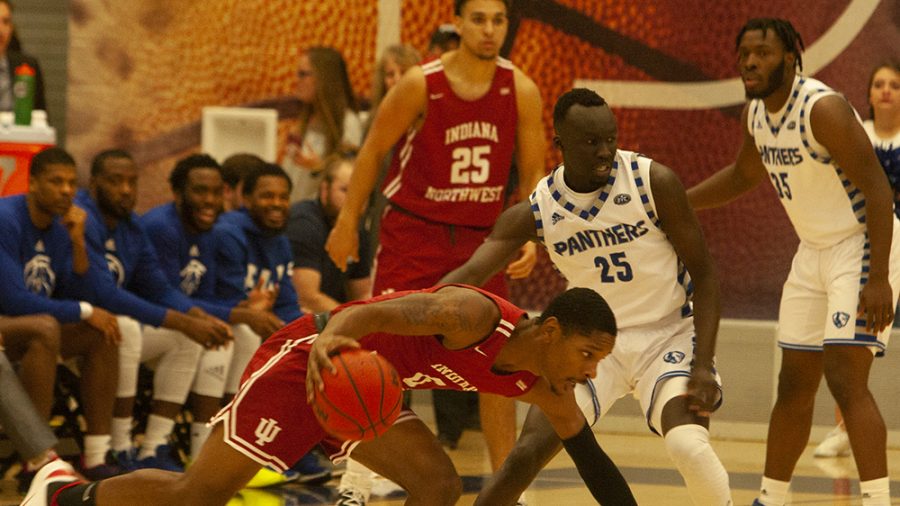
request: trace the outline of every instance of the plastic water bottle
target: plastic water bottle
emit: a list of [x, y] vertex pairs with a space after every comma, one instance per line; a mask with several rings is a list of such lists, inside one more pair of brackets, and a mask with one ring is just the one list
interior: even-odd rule
[[24, 63], [15, 68], [14, 74], [13, 90], [13, 109], [15, 118], [14, 122], [18, 125], [30, 125], [34, 103], [35, 85], [35, 70], [30, 66]]

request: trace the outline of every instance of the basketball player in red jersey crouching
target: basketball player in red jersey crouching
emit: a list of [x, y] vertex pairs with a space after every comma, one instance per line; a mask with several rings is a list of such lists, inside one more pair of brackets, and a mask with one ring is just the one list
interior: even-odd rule
[[322, 389], [322, 369], [334, 370], [328, 354], [345, 347], [360, 347], [377, 351], [394, 365], [406, 389], [474, 389], [514, 398], [539, 406], [548, 417], [594, 497], [602, 504], [629, 505], [636, 503], [622, 475], [599, 446], [575, 401], [574, 386], [595, 375], [597, 363], [612, 351], [617, 330], [615, 318], [606, 301], [591, 289], [573, 288], [554, 299], [540, 317], [530, 320], [524, 311], [496, 295], [466, 285], [443, 285], [419, 291], [400, 292], [340, 306], [328, 315], [305, 315], [272, 336], [260, 347], [244, 374], [241, 387], [234, 400], [211, 421], [216, 426], [195, 463], [183, 474], [148, 469], [93, 483], [80, 482], [66, 462], [58, 461], [47, 465], [38, 473], [23, 504], [28, 506], [143, 505], [223, 505], [264, 465], [284, 470], [319, 442], [337, 459], [352, 452], [354, 459], [404, 487], [408, 493], [407, 505], [455, 505], [461, 494], [461, 480], [434, 435], [411, 411], [405, 410], [385, 435], [366, 442], [337, 441], [325, 435], [308, 403], [316, 389]]

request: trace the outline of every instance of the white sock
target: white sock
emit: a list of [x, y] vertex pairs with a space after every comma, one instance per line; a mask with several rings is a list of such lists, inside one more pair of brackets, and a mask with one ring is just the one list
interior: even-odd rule
[[139, 454], [137, 459], [142, 459], [155, 456], [157, 447], [166, 444], [174, 426], [175, 420], [151, 414], [148, 418], [146, 430]]
[[191, 424], [191, 460], [194, 461], [198, 456], [203, 445], [210, 435], [212, 428], [207, 426], [206, 423], [200, 422], [195, 422]]
[[133, 446], [131, 436], [132, 425], [133, 421], [133, 417], [115, 417], [112, 419], [111, 436], [111, 446], [114, 452], [118, 452], [130, 450]]
[[698, 505], [727, 506], [732, 505], [728, 474], [709, 442], [709, 431], [701, 425], [693, 424], [685, 424], [669, 430], [664, 438], [667, 452], [684, 479], [688, 490], [694, 503]]
[[346, 472], [342, 475], [338, 489], [339, 491], [344, 490], [354, 490], [360, 493], [367, 502], [371, 493], [373, 482], [374, 473], [362, 464], [348, 457]]
[[860, 488], [862, 496], [862, 502], [863, 506], [887, 506], [891, 505], [889, 477], [884, 477], [878, 479], [863, 481], [860, 482]]
[[104, 435], [85, 435], [84, 440], [84, 450], [83, 454], [85, 467], [89, 468], [104, 464], [106, 463], [105, 457], [110, 448], [111, 435], [106, 434]]
[[761, 483], [760, 494], [757, 499], [763, 506], [782, 506], [785, 504], [790, 482], [775, 480], [764, 476]]

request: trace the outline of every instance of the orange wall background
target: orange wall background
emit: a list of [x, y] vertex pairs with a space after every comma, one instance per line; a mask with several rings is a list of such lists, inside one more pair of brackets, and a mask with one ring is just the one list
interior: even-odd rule
[[[290, 110], [297, 55], [303, 46], [328, 45], [340, 49], [348, 63], [354, 90], [368, 98], [377, 37], [378, 1], [370, 0], [297, 1], [293, 0], [148, 0], [140, 2], [71, 1], [67, 144], [85, 173], [92, 155], [111, 146], [132, 150], [142, 167], [140, 210], [170, 199], [166, 178], [175, 160], [199, 149], [201, 108], [208, 105], [278, 105], [284, 113], [279, 127], [282, 139], [293, 123]], [[749, 17], [774, 16], [790, 18], [810, 47], [858, 0], [687, 1], [675, 0], [514, 0], [507, 56], [535, 80], [542, 93], [547, 137], [554, 98], [572, 86], [575, 79], [659, 81], [705, 81], [735, 77], [734, 36]], [[771, 189], [761, 188], [728, 207], [700, 215], [723, 284], [724, 314], [733, 317], [776, 318], [778, 298], [797, 240]], [[740, 106], [704, 110], [616, 109], [622, 148], [639, 151], [676, 170], [688, 187], [731, 161], [738, 146]], [[873, 14], [848, 46], [814, 76], [845, 93], [861, 113], [866, 115], [866, 84], [872, 65], [900, 46], [900, 2], [865, 0], [863, 4], [878, 4]], [[450, 0], [400, 0], [402, 40], [423, 51], [433, 28], [454, 19]], [[514, 284], [514, 299], [527, 307], [539, 307], [564, 285], [544, 257], [532, 279]], [[553, 150], [547, 154], [547, 169], [560, 160]]]

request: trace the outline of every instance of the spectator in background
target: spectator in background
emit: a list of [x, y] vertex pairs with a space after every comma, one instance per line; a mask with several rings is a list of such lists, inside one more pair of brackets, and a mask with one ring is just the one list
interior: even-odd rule
[[377, 63], [374, 70], [370, 118], [373, 117], [385, 95], [399, 80], [408, 69], [418, 64], [421, 60], [421, 56], [413, 47], [403, 44], [398, 44], [387, 47]]
[[224, 199], [223, 203], [224, 211], [230, 211], [239, 209], [243, 206], [242, 191], [243, 181], [250, 172], [263, 166], [266, 162], [257, 156], [249, 153], [239, 153], [230, 156], [222, 162], [221, 169], [221, 175], [224, 182], [223, 193]]
[[[367, 131], [384, 97], [406, 71], [420, 62], [421, 58], [418, 52], [409, 45], [395, 45], [387, 47], [377, 63], [374, 70], [371, 108], [369, 112], [369, 121], [366, 127]], [[381, 216], [387, 203], [387, 199], [381, 192], [384, 179], [393, 157], [391, 152], [384, 160], [377, 177], [373, 191], [370, 196], [364, 220], [367, 232], [368, 250], [366, 257], [360, 257], [361, 261], [371, 264], [378, 246], [378, 240]]]
[[[138, 222], [134, 209], [136, 203], [138, 170], [130, 154], [121, 150], [106, 150], [96, 156], [92, 164], [89, 190], [80, 190], [75, 202], [88, 213], [85, 236], [92, 263], [109, 269], [95, 286], [95, 290], [113, 294], [104, 308], [117, 315], [122, 341], [119, 347], [119, 379], [112, 425], [112, 448], [118, 464], [124, 468], [143, 467], [182, 471], [182, 464], [167, 443], [194, 379], [203, 348], [222, 347], [232, 339], [231, 331], [225, 323], [209, 315], [167, 280], [162, 270], [149, 235]], [[150, 360], [158, 360], [154, 377], [152, 406], [140, 450], [135, 454], [131, 435], [139, 365]]]
[[[205, 154], [192, 154], [178, 161], [168, 178], [175, 200], [150, 210], [140, 218], [140, 222], [146, 229], [159, 257], [163, 273], [170, 282], [209, 313], [232, 324], [233, 333], [239, 347], [253, 349], [259, 341], [259, 336], [269, 336], [281, 327], [282, 321], [268, 310], [271, 294], [264, 294], [262, 305], [255, 301], [245, 306], [220, 304], [215, 294], [217, 240], [212, 231], [222, 209], [224, 186], [221, 168], [216, 160]], [[205, 424], [221, 409], [221, 400], [226, 391], [236, 392], [244, 362], [232, 367], [234, 346], [203, 350], [191, 393], [190, 408], [193, 418], [190, 429], [191, 458], [195, 460], [211, 429]], [[285, 479], [280, 473], [262, 471], [251, 482], [252, 486], [277, 484]], [[252, 155], [235, 155], [226, 159], [226, 164], [242, 158], [265, 166], [263, 161]], [[238, 188], [242, 186], [240, 177], [236, 180]]]
[[23, 63], [28, 64], [35, 72], [34, 109], [46, 110], [46, 105], [42, 73], [37, 59], [20, 51], [17, 44], [11, 44], [18, 41], [14, 34], [14, 27], [12, 19], [12, 3], [8, 0], [0, 0], [0, 111], [11, 111], [13, 107], [12, 85], [15, 77], [15, 69]]
[[290, 281], [293, 260], [289, 242], [283, 233], [287, 223], [291, 185], [290, 180], [285, 172], [276, 164], [265, 164], [261, 169], [253, 171], [245, 178], [243, 188], [244, 208], [223, 214], [214, 228], [218, 240], [216, 260], [217, 264], [216, 295], [221, 303], [233, 305], [247, 299], [247, 295], [260, 283], [267, 289], [277, 287], [278, 291], [273, 308], [275, 314], [284, 322], [289, 322], [301, 316], [296, 294]]
[[[245, 301], [254, 290], [274, 291], [275, 297], [272, 309], [282, 324], [298, 319], [302, 314], [291, 278], [293, 270], [293, 257], [290, 244], [284, 233], [288, 218], [291, 180], [279, 165], [266, 163], [258, 169], [252, 171], [244, 177], [242, 189], [244, 208], [223, 214], [214, 228], [217, 242], [216, 297], [221, 304], [234, 305]], [[292, 469], [301, 472], [300, 481], [310, 484], [328, 481], [331, 472], [319, 465], [316, 455], [310, 451]], [[238, 373], [243, 372], [261, 342], [260, 335], [253, 342], [236, 339], [232, 368]], [[238, 386], [229, 379], [225, 394], [233, 394]]]
[[[329, 311], [344, 302], [369, 298], [371, 294], [371, 284], [369, 264], [365, 260], [349, 264], [347, 272], [341, 272], [325, 252], [325, 242], [345, 199], [353, 168], [353, 157], [337, 152], [325, 160], [318, 198], [298, 202], [292, 206], [286, 233], [291, 243], [294, 256], [293, 283], [304, 311], [313, 312]], [[364, 230], [359, 229], [360, 258], [368, 258], [367, 238]]]
[[50, 314], [61, 324], [60, 355], [65, 359], [81, 357], [81, 401], [87, 426], [84, 442], [82, 474], [100, 478], [120, 473], [120, 467], [107, 464], [107, 454], [110, 449], [110, 428], [117, 382], [119, 331], [115, 317], [107, 311], [87, 303], [81, 295], [84, 286], [92, 284], [99, 268], [89, 266], [84, 235], [86, 213], [72, 203], [75, 194], [77, 175], [74, 159], [61, 148], [48, 148], [35, 155], [30, 165], [28, 194], [0, 198], [0, 314], [13, 315]]
[[[868, 90], [869, 113], [870, 119], [863, 121], [863, 127], [873, 145], [890, 183], [894, 194], [894, 212], [900, 217], [900, 61], [892, 58], [875, 67], [870, 76]], [[840, 457], [850, 455], [851, 451], [849, 438], [840, 410], [836, 407], [836, 417], [837, 425], [816, 448], [813, 454], [817, 457]], [[894, 327], [898, 327], [898, 321], [895, 316]]]
[[461, 39], [460, 35], [454, 24], [447, 24], [439, 25], [432, 34], [429, 43], [427, 51], [426, 59], [430, 60], [438, 57], [445, 52], [458, 49]]
[[300, 55], [297, 74], [298, 78], [297, 92], [300, 103], [299, 119], [297, 129], [290, 134], [280, 161], [292, 182], [291, 202], [316, 197], [321, 176], [320, 169], [324, 158], [335, 151], [343, 149], [358, 149], [362, 140], [362, 122], [358, 113], [358, 104], [350, 83], [345, 60], [335, 48], [317, 46], [309, 48]]
[[864, 129], [875, 147], [876, 153], [888, 177], [894, 191], [895, 211], [900, 217], [900, 60], [893, 58], [877, 66], [873, 71], [869, 80], [869, 102], [870, 119], [863, 122]]

